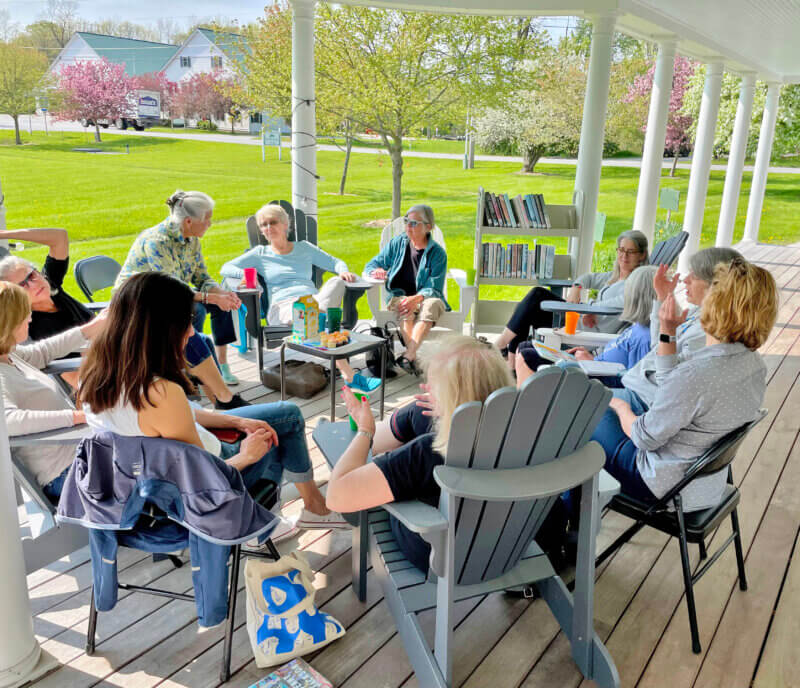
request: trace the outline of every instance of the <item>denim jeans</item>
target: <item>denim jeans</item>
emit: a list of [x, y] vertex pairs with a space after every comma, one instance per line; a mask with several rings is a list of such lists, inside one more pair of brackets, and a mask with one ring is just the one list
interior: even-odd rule
[[209, 336], [196, 331], [189, 339], [186, 346], [185, 351], [186, 360], [190, 367], [195, 367], [201, 363], [209, 357], [213, 357], [217, 367], [219, 367], [212, 339]]
[[194, 313], [192, 321], [194, 327], [197, 332], [202, 333], [207, 313], [211, 318], [211, 328], [214, 341], [216, 345], [226, 345], [236, 341], [236, 336], [233, 323], [232, 312], [223, 310], [213, 304], [204, 305], [195, 301], [194, 308]]
[[[278, 434], [278, 444], [270, 449], [259, 461], [241, 470], [245, 485], [249, 488], [259, 479], [266, 478], [280, 485], [283, 479], [293, 483], [310, 481], [314, 477], [305, 436], [305, 423], [299, 408], [292, 402], [276, 402], [265, 404], [261, 404], [224, 411], [229, 415], [266, 421]], [[230, 443], [222, 442], [221, 457], [224, 461], [239, 452], [240, 442]]]
[[70, 467], [67, 467], [62, 473], [49, 483], [43, 486], [42, 489], [44, 493], [52, 503], [57, 504], [61, 494], [65, 480], [69, 471]]

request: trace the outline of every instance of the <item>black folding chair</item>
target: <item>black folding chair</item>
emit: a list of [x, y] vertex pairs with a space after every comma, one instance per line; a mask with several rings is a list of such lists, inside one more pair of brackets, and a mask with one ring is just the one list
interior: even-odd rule
[[93, 310], [101, 310], [107, 306], [109, 302], [95, 303], [93, 299], [93, 293], [113, 285], [122, 268], [117, 261], [107, 256], [99, 255], [79, 260], [75, 263], [74, 274], [77, 284], [90, 302], [87, 307]]
[[[740, 493], [733, 483], [730, 465], [748, 432], [767, 415], [766, 409], [761, 409], [756, 419], [740, 427], [719, 440], [694, 463], [680, 482], [655, 503], [646, 504], [621, 493], [612, 499], [608, 508], [632, 519], [636, 522], [616, 539], [596, 560], [597, 567], [645, 526], [649, 526], [678, 539], [681, 557], [693, 652], [701, 652], [693, 588], [694, 584], [704, 575], [730, 544], [734, 544], [737, 562], [739, 586], [743, 592], [747, 589], [743, 552], [738, 517], [736, 508], [740, 499]], [[728, 481], [721, 499], [717, 505], [708, 509], [684, 513], [680, 492], [695, 479], [721, 471], [728, 467]], [[709, 559], [705, 544], [708, 537], [728, 515], [731, 519], [732, 533]], [[707, 560], [695, 574], [691, 572], [687, 543], [699, 544], [701, 561]], [[671, 505], [674, 510], [668, 510]]]

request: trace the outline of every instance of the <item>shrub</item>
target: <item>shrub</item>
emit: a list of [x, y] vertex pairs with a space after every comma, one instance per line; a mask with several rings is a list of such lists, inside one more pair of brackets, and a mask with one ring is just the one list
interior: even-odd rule
[[682, 225], [676, 221], [657, 220], [655, 224], [654, 244], [668, 239], [676, 235], [682, 231]]
[[215, 131], [219, 128], [217, 126], [212, 120], [199, 120], [197, 123], [197, 128], [202, 130]]

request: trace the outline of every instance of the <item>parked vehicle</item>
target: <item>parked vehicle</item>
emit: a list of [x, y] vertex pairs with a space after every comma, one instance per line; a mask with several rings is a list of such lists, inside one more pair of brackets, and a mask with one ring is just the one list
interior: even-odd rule
[[161, 122], [161, 100], [159, 91], [139, 90], [134, 90], [129, 98], [130, 108], [130, 115], [126, 117], [120, 117], [115, 120], [115, 126], [119, 129], [126, 130], [129, 126], [140, 132], [150, 126], [158, 126]]
[[[95, 121], [91, 119], [82, 118], [79, 122], [82, 127], [89, 127], [95, 125]], [[98, 125], [103, 128], [108, 128], [110, 124], [109, 120], [105, 119], [98, 119], [97, 122]]]

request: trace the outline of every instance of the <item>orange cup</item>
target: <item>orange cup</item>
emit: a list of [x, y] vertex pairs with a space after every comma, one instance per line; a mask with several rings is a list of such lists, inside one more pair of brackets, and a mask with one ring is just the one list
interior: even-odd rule
[[564, 331], [566, 334], [573, 335], [576, 333], [577, 326], [580, 316], [578, 312], [569, 311], [565, 313], [565, 320]]

